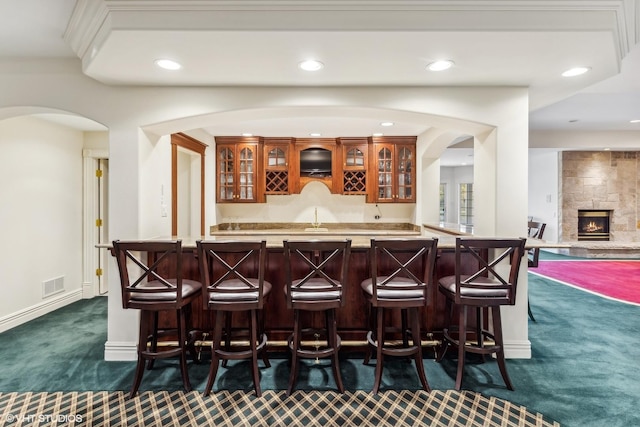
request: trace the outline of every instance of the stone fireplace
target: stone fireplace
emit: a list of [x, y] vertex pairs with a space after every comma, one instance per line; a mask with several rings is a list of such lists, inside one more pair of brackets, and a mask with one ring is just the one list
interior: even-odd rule
[[612, 214], [612, 210], [578, 210], [578, 228], [577, 233], [579, 241], [610, 241], [610, 219]]
[[598, 245], [597, 241], [610, 241], [609, 245], [613, 245], [640, 242], [640, 198], [638, 193], [640, 186], [640, 152], [632, 151], [562, 151], [560, 155], [560, 166], [561, 182], [559, 190], [560, 212], [559, 242], [568, 243], [581, 241], [580, 245]]

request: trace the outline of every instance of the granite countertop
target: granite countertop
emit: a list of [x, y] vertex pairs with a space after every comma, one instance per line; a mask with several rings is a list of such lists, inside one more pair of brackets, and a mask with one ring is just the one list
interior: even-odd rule
[[268, 247], [282, 247], [282, 240], [338, 240], [348, 238], [352, 239], [352, 248], [369, 248], [371, 238], [420, 238], [425, 236], [419, 229], [407, 224], [377, 224], [373, 226], [366, 224], [361, 224], [351, 227], [347, 224], [323, 224], [319, 228], [310, 227], [306, 224], [283, 224], [278, 228], [272, 228], [268, 226], [264, 228], [252, 228], [247, 224], [240, 224], [240, 230], [213, 230], [204, 240], [218, 240], [235, 239], [244, 240], [255, 239], [266, 240]]
[[405, 230], [353, 229], [335, 229], [323, 228], [315, 229], [311, 228], [305, 229], [276, 229], [260, 230], [254, 229], [226, 230], [214, 231], [209, 234], [212, 236], [268, 236], [279, 235], [302, 236], [324, 236], [328, 235], [339, 236], [417, 236], [421, 235], [421, 231]]
[[[255, 228], [247, 228], [248, 224], [240, 224], [241, 230], [220, 230], [216, 226], [208, 236], [162, 236], [154, 237], [153, 240], [166, 240], [180, 238], [185, 248], [195, 248], [197, 240], [215, 241], [238, 240], [266, 240], [268, 248], [282, 248], [283, 240], [335, 240], [348, 238], [352, 239], [352, 248], [369, 248], [371, 238], [439, 238], [438, 247], [442, 249], [450, 249], [455, 247], [455, 236], [470, 236], [472, 235], [461, 231], [459, 227], [448, 225], [426, 225], [420, 230], [409, 225], [387, 224], [375, 223], [375, 227], [365, 228], [369, 224], [357, 224], [353, 229], [342, 224], [338, 227], [334, 227], [330, 223], [321, 231], [313, 231], [312, 227], [308, 227], [304, 224], [297, 224], [291, 228], [288, 224], [280, 224], [280, 228], [268, 227], [263, 229]], [[570, 246], [563, 244], [556, 244], [537, 239], [527, 239], [526, 248], [565, 248]], [[111, 242], [95, 246], [103, 248], [111, 248]]]

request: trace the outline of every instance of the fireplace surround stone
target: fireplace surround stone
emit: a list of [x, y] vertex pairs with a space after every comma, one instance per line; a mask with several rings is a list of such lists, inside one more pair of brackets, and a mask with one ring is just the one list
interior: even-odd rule
[[[640, 156], [636, 151], [562, 151], [560, 155], [560, 163], [561, 185], [559, 190], [560, 212], [559, 243], [578, 242], [578, 210], [611, 210], [609, 237], [610, 242], [640, 242], [638, 214], [640, 208], [637, 188], [640, 184], [640, 167], [638, 163]], [[590, 242], [581, 242], [581, 245], [589, 245]]]

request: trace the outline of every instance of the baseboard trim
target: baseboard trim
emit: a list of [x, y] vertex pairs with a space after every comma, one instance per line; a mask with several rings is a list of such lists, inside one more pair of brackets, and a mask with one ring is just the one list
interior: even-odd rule
[[505, 358], [510, 359], [531, 359], [531, 342], [528, 340], [521, 340], [519, 341], [505, 341], [504, 344], [505, 354]]
[[82, 289], [79, 289], [67, 292], [49, 298], [37, 304], [32, 306], [0, 318], [0, 333], [21, 325], [27, 322], [35, 319], [39, 317], [82, 299], [83, 295]]
[[105, 348], [104, 357], [105, 361], [137, 361], [137, 342], [121, 342], [107, 341], [105, 344]]
[[94, 297], [95, 296], [94, 287], [93, 283], [89, 282], [83, 282], [82, 289], [82, 298], [85, 299], [90, 299]]

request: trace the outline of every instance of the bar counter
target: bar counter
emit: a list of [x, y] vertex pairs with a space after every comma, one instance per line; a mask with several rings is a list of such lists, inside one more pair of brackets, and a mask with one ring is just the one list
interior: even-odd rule
[[[445, 298], [437, 290], [437, 279], [454, 273], [454, 250], [456, 233], [451, 233], [452, 229], [440, 230], [436, 227], [426, 226], [420, 231], [413, 230], [347, 229], [320, 231], [311, 231], [302, 229], [234, 230], [212, 231], [211, 235], [201, 239], [206, 240], [266, 240], [268, 251], [265, 278], [273, 287], [264, 309], [266, 331], [269, 341], [270, 348], [284, 347], [286, 340], [293, 328], [293, 312], [287, 308], [284, 292], [285, 287], [283, 244], [283, 240], [326, 240], [350, 238], [352, 242], [352, 251], [348, 278], [343, 290], [344, 305], [337, 313], [338, 330], [344, 345], [359, 349], [364, 348], [368, 329], [368, 305], [359, 284], [369, 276], [369, 248], [371, 238], [438, 238], [438, 255], [435, 272], [432, 283], [428, 290], [428, 301], [423, 313], [422, 320], [423, 340], [434, 345], [440, 340], [445, 323]], [[184, 249], [183, 267], [185, 278], [196, 280], [200, 280], [199, 268], [195, 254], [196, 240], [201, 237], [181, 237]], [[195, 328], [204, 332], [212, 331], [211, 318], [204, 308], [202, 300], [198, 298], [193, 309], [193, 320]], [[318, 313], [304, 313], [312, 317], [314, 327], [323, 327], [324, 318]], [[529, 239], [526, 247], [546, 247], [553, 246], [541, 240]], [[463, 262], [473, 269], [475, 260], [463, 258]], [[171, 326], [172, 321], [168, 318], [164, 318], [160, 321], [167, 326]]]

